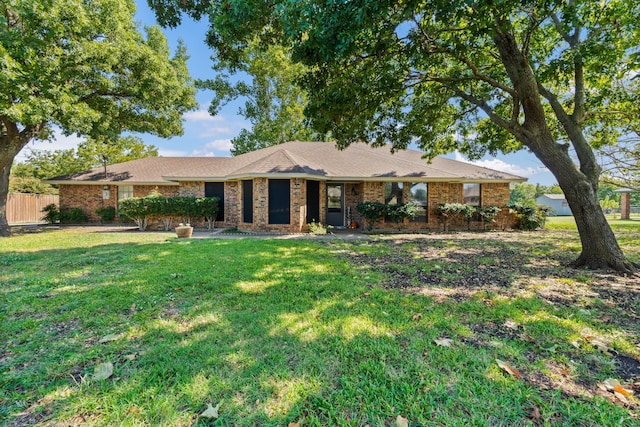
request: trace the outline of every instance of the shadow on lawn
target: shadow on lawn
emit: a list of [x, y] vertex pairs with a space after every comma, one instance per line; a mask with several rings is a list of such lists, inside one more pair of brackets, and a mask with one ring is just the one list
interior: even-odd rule
[[[9, 425], [33, 425], [53, 418], [72, 424], [115, 424], [284, 425], [301, 420], [307, 425], [389, 425], [400, 414], [416, 423], [448, 424], [453, 419], [465, 419], [471, 423], [526, 424], [531, 408], [540, 406], [548, 423], [573, 423], [577, 412], [588, 423], [603, 422], [599, 417], [629, 417], [626, 410], [593, 398], [595, 381], [616, 374], [617, 364], [596, 352], [573, 348], [568, 342], [587, 328], [597, 333], [625, 335], [625, 327], [604, 325], [600, 319], [550, 304], [534, 292], [515, 292], [521, 277], [496, 260], [506, 251], [490, 247], [474, 253], [472, 246], [460, 251], [406, 242], [382, 243], [369, 253], [353, 250], [343, 260], [332, 255], [348, 248], [348, 244], [245, 240], [221, 241], [174, 241], [159, 244], [117, 245], [28, 253], [2, 253], [0, 263], [8, 269], [2, 303], [7, 326], [1, 334], [7, 345], [3, 353], [2, 406]], [[95, 365], [106, 360], [114, 363], [114, 378], [101, 382], [87, 381]], [[508, 377], [495, 366], [495, 358], [512, 361], [523, 370], [524, 382]], [[526, 255], [525, 246], [513, 249], [511, 263], [526, 266], [537, 262], [537, 255]], [[208, 403], [222, 403], [217, 419], [198, 418]], [[447, 298], [417, 290], [432, 287], [454, 290]], [[452, 348], [434, 346], [434, 340], [447, 335], [457, 343]], [[425, 255], [415, 258], [405, 256], [432, 250], [440, 251], [436, 262]], [[520, 330], [501, 327], [508, 318], [513, 318]], [[118, 338], [100, 344], [101, 337], [122, 333]], [[587, 362], [574, 366], [565, 361], [570, 357]], [[468, 260], [484, 258], [484, 269]], [[552, 269], [535, 277], [552, 278]], [[586, 416], [585, 407], [599, 408]]]

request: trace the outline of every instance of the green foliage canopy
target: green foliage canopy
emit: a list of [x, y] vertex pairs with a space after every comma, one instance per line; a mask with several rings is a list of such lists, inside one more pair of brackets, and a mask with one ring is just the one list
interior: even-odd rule
[[101, 166], [124, 162], [159, 155], [156, 147], [152, 145], [147, 145], [139, 138], [131, 136], [117, 138], [113, 141], [101, 141], [89, 138], [79, 144], [77, 149], [73, 149], [49, 151], [40, 151], [32, 150], [27, 156], [26, 161], [14, 165], [12, 169], [12, 175], [19, 177], [33, 177], [41, 179], [47, 179], [63, 175], [84, 171]]
[[579, 0], [558, 2], [546, 0], [464, 1], [437, 0], [367, 1], [303, 0], [299, 1], [215, 0], [208, 5], [174, 0], [152, 0], [160, 21], [174, 25], [183, 11], [197, 17], [207, 12], [211, 24], [207, 39], [215, 54], [234, 64], [242, 63], [244, 49], [257, 36], [265, 47], [276, 41], [292, 48], [292, 58], [308, 67], [302, 81], [310, 98], [305, 112], [318, 132], [330, 134], [342, 147], [359, 140], [378, 145], [391, 142], [397, 150], [415, 142], [429, 157], [457, 149], [472, 157], [529, 148], [554, 175], [575, 214], [583, 248], [575, 266], [608, 267], [629, 272], [636, 269], [624, 256], [598, 204], [597, 191], [600, 168], [592, 148], [616, 141], [622, 120], [640, 120], [626, 113], [637, 99], [636, 92], [620, 89], [639, 70], [640, 12], [636, 0], [593, 1]]
[[148, 132], [164, 137], [182, 133], [182, 114], [196, 107], [195, 88], [186, 68], [186, 50], [181, 44], [172, 58], [165, 38], [159, 27], [147, 27], [143, 36], [134, 20], [135, 6], [132, 0], [97, 0], [90, 2], [78, 0], [4, 0], [0, 7], [0, 85], [0, 232], [6, 234], [5, 205], [9, 173], [14, 157], [33, 138], [45, 139], [51, 137], [51, 125], [59, 126], [65, 134], [77, 134], [112, 141], [124, 131]]
[[[317, 140], [322, 138], [307, 125], [304, 115], [304, 110], [307, 104], [307, 93], [295, 83], [304, 74], [305, 68], [302, 64], [292, 62], [289, 50], [280, 45], [261, 46], [255, 38], [242, 53], [242, 60], [235, 65], [219, 57], [213, 57], [214, 62], [213, 69], [217, 74], [215, 79], [197, 82], [199, 87], [212, 90], [216, 93], [209, 109], [212, 115], [217, 114], [220, 107], [230, 101], [240, 97], [246, 100], [238, 113], [246, 118], [252, 125], [251, 129], [243, 129], [238, 136], [232, 138], [232, 155], [238, 155], [285, 142], [297, 140]], [[242, 71], [248, 75], [252, 82], [238, 81], [231, 72]]]

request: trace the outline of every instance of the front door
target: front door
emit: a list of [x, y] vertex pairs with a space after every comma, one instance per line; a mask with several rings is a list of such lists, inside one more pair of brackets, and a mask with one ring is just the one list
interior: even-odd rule
[[336, 227], [340, 227], [344, 226], [344, 184], [328, 184], [326, 185], [327, 191], [327, 225], [331, 225]]

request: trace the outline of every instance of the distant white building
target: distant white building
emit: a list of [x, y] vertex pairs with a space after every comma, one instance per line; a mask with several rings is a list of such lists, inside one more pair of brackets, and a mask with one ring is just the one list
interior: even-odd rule
[[565, 216], [571, 216], [573, 215], [568, 203], [564, 195], [565, 194], [544, 194], [536, 199], [536, 204], [539, 206], [548, 206], [553, 210], [549, 212], [550, 215]]

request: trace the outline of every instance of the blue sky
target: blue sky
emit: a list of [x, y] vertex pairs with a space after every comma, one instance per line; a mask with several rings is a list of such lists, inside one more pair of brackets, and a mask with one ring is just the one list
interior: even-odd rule
[[[138, 135], [148, 144], [152, 144], [158, 147], [160, 156], [230, 156], [230, 140], [249, 124], [238, 113], [240, 102], [231, 103], [224, 107], [217, 116], [213, 117], [206, 111], [213, 94], [206, 91], [199, 91], [197, 95], [199, 106], [198, 110], [186, 113], [184, 125], [185, 132], [183, 136], [164, 139], [149, 135]], [[173, 52], [181, 38], [184, 42], [189, 55], [188, 66], [192, 77], [200, 79], [211, 78], [213, 74], [210, 58], [211, 52], [204, 42], [207, 25], [207, 21], [196, 22], [185, 19], [182, 25], [175, 29], [163, 29]], [[523, 152], [495, 157], [487, 156], [473, 163], [483, 166], [511, 173], [528, 178], [528, 182], [550, 185], [556, 182], [554, 177], [532, 153]], [[49, 150], [73, 148], [82, 140], [77, 137], [66, 137], [57, 133], [55, 142], [31, 142], [17, 158], [18, 161], [24, 160], [29, 148], [37, 150]], [[136, 19], [142, 26], [156, 24], [155, 16], [148, 6], [146, 0], [136, 0], [137, 8]], [[459, 160], [466, 161], [464, 157], [457, 152], [446, 156]]]

